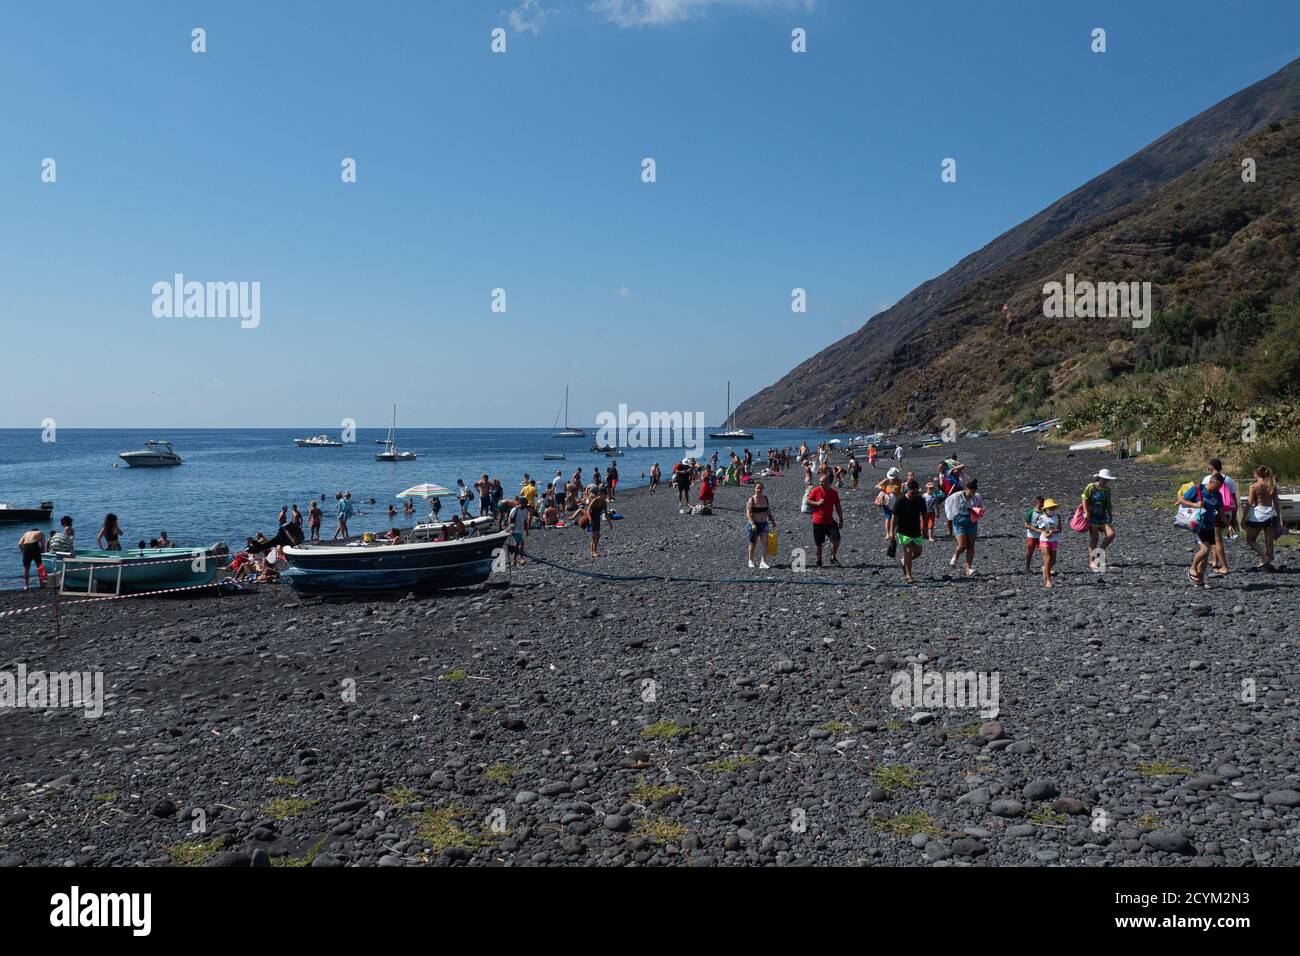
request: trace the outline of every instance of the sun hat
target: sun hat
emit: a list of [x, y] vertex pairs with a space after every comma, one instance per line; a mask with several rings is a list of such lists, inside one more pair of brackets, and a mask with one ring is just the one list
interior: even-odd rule
[[1103, 468], [1093, 476], [1106, 480], [1117, 480], [1115, 476], [1106, 468]]
[[899, 468], [895, 467], [891, 467], [887, 473], [887, 477], [891, 479], [899, 477], [900, 472]]
[[1058, 502], [1051, 498], [1047, 498], [1044, 502], [1043, 506], [1044, 510], [1059, 507]]

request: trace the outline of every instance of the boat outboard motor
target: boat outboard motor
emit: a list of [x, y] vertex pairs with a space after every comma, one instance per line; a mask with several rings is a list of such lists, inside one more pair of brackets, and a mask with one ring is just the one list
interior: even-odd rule
[[301, 543], [303, 539], [303, 533], [295, 524], [287, 523], [281, 527], [275, 536], [262, 542], [256, 542], [248, 547], [247, 551], [251, 554], [261, 554], [267, 552], [276, 547], [295, 546]]

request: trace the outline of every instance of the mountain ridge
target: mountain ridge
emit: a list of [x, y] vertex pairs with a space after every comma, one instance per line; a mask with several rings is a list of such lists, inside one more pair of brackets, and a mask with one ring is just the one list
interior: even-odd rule
[[1300, 62], [1299, 58], [1269, 76], [1229, 96], [1157, 138], [1146, 147], [1087, 182], [963, 258], [943, 274], [922, 283], [892, 307], [872, 317], [861, 328], [800, 363], [791, 372], [737, 406], [736, 417], [753, 427], [873, 428], [903, 424], [895, 421], [871, 421], [863, 416], [869, 393], [885, 364], [898, 357], [896, 348], [927, 328], [966, 288], [1006, 264], [1073, 230], [1097, 222], [1139, 200], [1191, 170], [1222, 155], [1269, 124], [1300, 112]]

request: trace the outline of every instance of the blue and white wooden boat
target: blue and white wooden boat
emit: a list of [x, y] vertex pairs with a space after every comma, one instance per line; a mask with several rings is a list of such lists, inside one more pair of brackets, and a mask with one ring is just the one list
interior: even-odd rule
[[397, 591], [424, 591], [472, 586], [483, 583], [491, 576], [495, 559], [505, 552], [511, 533], [503, 531], [442, 542], [424, 540], [398, 544], [377, 540], [354, 539], [346, 542], [307, 542], [282, 549], [291, 567], [283, 574], [299, 594], [332, 595]]

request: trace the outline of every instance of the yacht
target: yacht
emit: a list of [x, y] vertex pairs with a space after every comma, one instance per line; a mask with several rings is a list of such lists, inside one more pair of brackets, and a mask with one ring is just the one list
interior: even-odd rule
[[[717, 432], [713, 432], [708, 436], [712, 439], [731, 440], [752, 440], [754, 435], [742, 428], [736, 426], [733, 413], [730, 404], [730, 381], [727, 385], [727, 416], [731, 421], [731, 427]], [[726, 421], [724, 418], [724, 426]]]
[[388, 437], [384, 443], [387, 447], [385, 451], [375, 454], [375, 460], [383, 462], [409, 461], [418, 459], [418, 454], [411, 452], [399, 452], [396, 445], [395, 436], [396, 406], [394, 405], [391, 425]]
[[148, 440], [143, 450], [120, 453], [119, 457], [131, 467], [160, 467], [179, 466], [184, 462], [173, 450], [171, 442], [167, 440]]
[[[559, 438], [575, 438], [586, 437], [586, 432], [580, 428], [572, 427], [568, 424], [568, 411], [569, 387], [566, 385], [563, 407], [564, 429], [552, 432], [552, 437]], [[557, 411], [556, 425], [558, 425], [559, 419], [559, 412]]]

